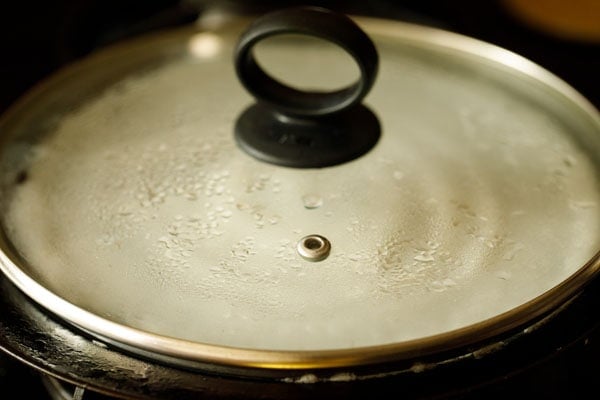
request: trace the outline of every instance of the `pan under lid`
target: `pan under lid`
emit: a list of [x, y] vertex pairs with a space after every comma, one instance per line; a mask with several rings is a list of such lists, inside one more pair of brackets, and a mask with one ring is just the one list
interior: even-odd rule
[[[374, 42], [380, 57], [379, 73], [365, 103], [378, 118], [382, 134], [372, 149], [354, 160], [321, 168], [291, 168], [259, 161], [237, 147], [233, 132], [237, 116], [253, 101], [236, 77], [231, 58], [238, 38], [248, 22], [234, 20], [212, 30], [191, 28], [144, 37], [100, 52], [52, 77], [11, 110], [2, 121], [2, 271], [27, 294], [54, 313], [98, 336], [154, 354], [192, 360], [280, 368], [367, 362], [373, 357], [402, 357], [488, 337], [524, 323], [556, 307], [579, 291], [597, 273], [600, 238], [599, 180], [600, 122], [597, 111], [562, 81], [529, 61], [497, 47], [439, 30], [390, 21], [356, 17], [358, 23]], [[324, 88], [338, 87], [356, 76], [356, 68], [341, 49], [313, 38], [282, 35], [263, 42], [256, 50], [261, 63], [275, 71]], [[304, 258], [300, 252], [328, 242], [330, 249], [319, 261]], [[301, 240], [313, 234], [325, 242]]]

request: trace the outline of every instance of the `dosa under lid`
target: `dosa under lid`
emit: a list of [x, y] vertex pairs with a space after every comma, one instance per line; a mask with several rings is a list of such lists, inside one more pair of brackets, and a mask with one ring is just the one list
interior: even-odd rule
[[[245, 148], [234, 133], [245, 109], [266, 104], [240, 83], [232, 57], [249, 21], [234, 18], [212, 29], [202, 25], [150, 35], [97, 52], [51, 77], [10, 110], [1, 122], [2, 231], [1, 270], [24, 292], [53, 313], [99, 337], [151, 357], [267, 368], [298, 368], [354, 365], [427, 353], [469, 343], [515, 328], [559, 306], [579, 291], [599, 272], [600, 218], [600, 119], [597, 111], [564, 82], [533, 63], [498, 47], [437, 29], [372, 18], [352, 18], [374, 43], [379, 66], [364, 69], [364, 54], [304, 32], [279, 31], [255, 38], [247, 50], [270, 74], [290, 80], [293, 87], [330, 93], [357, 79], [372, 79], [344, 110], [365, 110], [374, 133], [361, 151], [326, 165], [292, 166], [263, 159]], [[312, 145], [296, 140], [309, 153]]]

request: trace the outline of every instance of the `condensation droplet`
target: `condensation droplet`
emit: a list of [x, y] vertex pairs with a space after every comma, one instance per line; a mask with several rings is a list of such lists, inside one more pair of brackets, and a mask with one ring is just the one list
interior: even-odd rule
[[253, 207], [252, 206], [246, 203], [239, 203], [235, 206], [239, 209], [237, 210], [244, 211], [249, 210]]
[[230, 218], [232, 216], [232, 212], [230, 210], [226, 210], [222, 212], [221, 215], [224, 218]]
[[403, 179], [404, 177], [404, 173], [400, 171], [394, 171], [393, 175], [394, 179], [399, 180]]
[[309, 194], [302, 197], [303, 203], [305, 208], [308, 209], [316, 209], [322, 206], [323, 202], [323, 201], [322, 197], [314, 194]]
[[439, 248], [440, 244], [440, 243], [437, 242], [432, 240], [428, 240], [430, 241], [427, 241], [427, 245], [432, 249], [436, 249]]
[[574, 166], [576, 163], [576, 158], [570, 155], [568, 155], [563, 158], [563, 162], [565, 166], [570, 167]]
[[442, 281], [442, 284], [447, 287], [456, 286], [456, 282], [452, 279], [451, 278], [447, 278]]
[[496, 277], [503, 280], [508, 280], [511, 278], [511, 274], [510, 272], [501, 270], [501, 271], [496, 272]]
[[357, 253], [353, 253], [355, 254], [350, 254], [348, 255], [348, 259], [352, 261], [357, 261], [361, 260], [362, 257], [361, 254]]
[[115, 239], [112, 235], [106, 234], [102, 235], [98, 240], [97, 238], [96, 242], [99, 245], [104, 245], [108, 246], [113, 244], [115, 243]]
[[513, 245], [509, 248], [507, 250], [502, 257], [504, 261], [512, 261], [519, 251], [520, 251], [525, 248], [525, 246], [521, 244], [518, 243]]
[[434, 280], [436, 281], [432, 281], [429, 285], [429, 289], [435, 292], [442, 292], [446, 290], [447, 288], [447, 286], [443, 284], [445, 283], [438, 281], [440, 280]]
[[430, 262], [434, 261], [434, 257], [430, 254], [419, 254], [414, 257], [414, 260], [421, 262]]

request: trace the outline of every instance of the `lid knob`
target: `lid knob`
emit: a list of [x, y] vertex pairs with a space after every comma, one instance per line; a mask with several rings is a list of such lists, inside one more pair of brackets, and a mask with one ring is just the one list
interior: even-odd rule
[[[288, 167], [309, 168], [332, 166], [354, 159], [368, 152], [376, 143], [380, 135], [380, 125], [375, 115], [366, 107], [360, 103], [372, 87], [378, 70], [378, 54], [372, 41], [353, 20], [344, 15], [320, 7], [300, 7], [271, 12], [255, 20], [240, 37], [235, 54], [235, 69], [241, 82], [257, 101], [240, 115], [236, 123], [235, 134], [238, 145], [249, 154], [263, 161]], [[266, 73], [255, 60], [252, 49], [259, 41], [274, 35], [292, 33], [313, 36], [329, 41], [343, 48], [356, 62], [360, 71], [360, 77], [356, 82], [346, 87], [328, 92], [304, 91], [287, 86]]]

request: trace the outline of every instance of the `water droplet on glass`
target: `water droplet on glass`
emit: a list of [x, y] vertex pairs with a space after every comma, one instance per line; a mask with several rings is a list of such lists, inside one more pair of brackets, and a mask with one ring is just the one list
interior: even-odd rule
[[428, 240], [430, 241], [427, 241], [427, 245], [432, 249], [436, 249], [441, 245], [437, 242], [432, 240]]
[[454, 280], [450, 278], [447, 278], [442, 281], [442, 284], [447, 287], [455, 286], [456, 284], [456, 282]]
[[96, 240], [96, 242], [97, 244], [102, 245], [110, 245], [114, 244], [115, 240], [116, 239], [112, 236], [108, 234], [104, 234], [103, 236]]
[[511, 277], [511, 273], [507, 271], [501, 271], [503, 270], [496, 272], [496, 277], [503, 280], [509, 280]]
[[520, 252], [523, 248], [524, 250], [525, 246], [521, 244], [517, 243], [507, 249], [507, 250], [502, 257], [504, 261], [512, 261], [519, 251]]
[[434, 261], [434, 257], [432, 255], [428, 254], [419, 254], [414, 257], [414, 260], [421, 262], [430, 262]]
[[230, 218], [232, 216], [232, 212], [228, 210], [226, 210], [222, 212], [221, 215], [224, 218]]
[[323, 203], [323, 199], [319, 195], [309, 194], [302, 197], [303, 203], [305, 208], [308, 209], [315, 209], [321, 207]]
[[354, 253], [356, 254], [350, 254], [348, 255], [348, 259], [352, 261], [359, 261], [361, 259], [361, 255], [358, 253]]
[[569, 155], [568, 155], [564, 157], [563, 162], [565, 166], [570, 167], [574, 166], [576, 164], [576, 160], [573, 156]]
[[435, 292], [442, 292], [446, 290], [447, 288], [443, 283], [438, 280], [434, 280], [429, 286], [429, 289]]
[[246, 203], [239, 203], [235, 205], [240, 211], [244, 211], [248, 210], [252, 208], [252, 206]]

